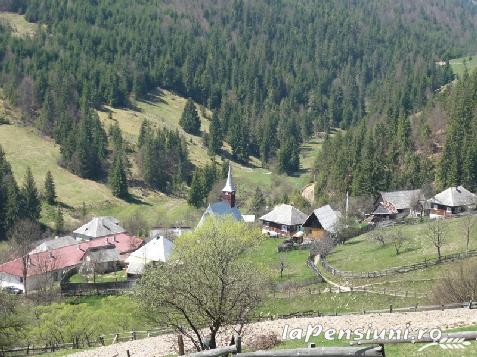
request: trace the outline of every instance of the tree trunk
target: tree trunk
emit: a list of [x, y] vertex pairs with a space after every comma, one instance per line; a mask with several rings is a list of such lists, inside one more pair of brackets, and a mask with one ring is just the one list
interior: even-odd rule
[[437, 247], [438, 255], [438, 259], [441, 260], [441, 247], [439, 246]]

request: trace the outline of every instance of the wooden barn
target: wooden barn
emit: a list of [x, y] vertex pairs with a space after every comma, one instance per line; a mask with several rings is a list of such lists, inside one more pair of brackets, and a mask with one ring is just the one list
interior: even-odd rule
[[338, 221], [342, 214], [338, 211], [334, 211], [329, 205], [327, 205], [314, 210], [311, 215], [307, 218], [303, 225], [305, 234], [305, 240], [319, 240], [325, 238], [327, 234], [335, 234], [337, 230]]

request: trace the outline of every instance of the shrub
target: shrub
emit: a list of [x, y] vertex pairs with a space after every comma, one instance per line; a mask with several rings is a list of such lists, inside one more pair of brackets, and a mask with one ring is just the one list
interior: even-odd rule
[[279, 342], [278, 337], [273, 333], [267, 333], [269, 334], [265, 334], [253, 336], [247, 347], [252, 351], [264, 350], [268, 350], [272, 348], [278, 344]]
[[477, 264], [462, 263], [459, 267], [447, 273], [447, 276], [445, 277], [436, 284], [433, 289], [433, 298], [434, 302], [439, 304], [465, 302], [466, 301], [475, 300], [477, 296]]

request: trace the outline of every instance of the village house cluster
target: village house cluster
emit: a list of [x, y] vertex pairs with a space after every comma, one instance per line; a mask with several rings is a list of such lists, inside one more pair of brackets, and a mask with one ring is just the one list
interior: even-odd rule
[[[62, 281], [77, 272], [85, 275], [106, 273], [125, 269], [129, 278], [137, 277], [143, 273], [147, 264], [158, 262], [166, 262], [174, 249], [173, 239], [192, 229], [188, 227], [173, 228], [161, 227], [152, 229], [147, 243], [142, 239], [129, 234], [120, 224], [118, 220], [112, 217], [97, 217], [73, 231], [72, 235], [37, 242], [36, 246], [24, 257], [20, 257], [0, 265], [0, 287], [11, 287], [24, 291], [25, 277], [27, 290], [36, 290], [56, 282]], [[370, 224], [407, 217], [420, 217], [427, 215], [432, 219], [452, 216], [467, 211], [476, 209], [477, 196], [461, 186], [448, 188], [427, 200], [421, 190], [381, 192], [366, 220]], [[337, 234], [342, 213], [327, 205], [314, 209], [309, 215], [288, 204], [280, 204], [259, 218], [263, 233], [271, 237], [286, 237], [299, 244], [305, 241], [321, 240], [328, 236]], [[208, 217], [231, 217], [238, 221], [255, 223], [255, 215], [242, 215], [236, 204], [236, 187], [233, 181], [231, 167], [229, 166], [228, 176], [219, 201], [208, 205], [198, 224], [199, 228]]]

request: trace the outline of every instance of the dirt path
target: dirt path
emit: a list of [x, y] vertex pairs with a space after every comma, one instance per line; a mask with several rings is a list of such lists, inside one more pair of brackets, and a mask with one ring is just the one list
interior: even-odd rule
[[[378, 329], [400, 328], [404, 330], [409, 323], [411, 329], [426, 329], [439, 328], [443, 330], [451, 328], [477, 324], [477, 310], [461, 309], [453, 310], [397, 313], [387, 314], [353, 315], [333, 316], [314, 318], [298, 318], [259, 322], [251, 324], [245, 327], [243, 333], [245, 346], [254, 335], [274, 333], [281, 339], [285, 325], [290, 329], [299, 328], [306, 329], [309, 324], [315, 325], [320, 324], [323, 328], [346, 329], [368, 328], [371, 326]], [[126, 342], [70, 355], [76, 357], [125, 357], [128, 349], [131, 356], [152, 357], [164, 356], [176, 353], [176, 335], [164, 335], [131, 342]], [[222, 334], [222, 344], [226, 343], [225, 338], [230, 338], [232, 332]]]

